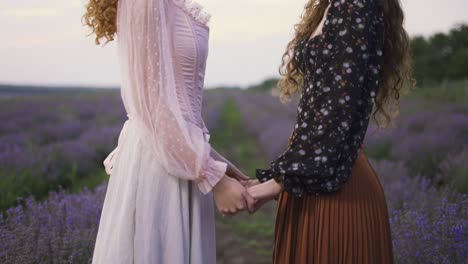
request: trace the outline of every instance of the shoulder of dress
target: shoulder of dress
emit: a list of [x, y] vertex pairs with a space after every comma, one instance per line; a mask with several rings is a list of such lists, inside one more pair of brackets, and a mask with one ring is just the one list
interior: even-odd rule
[[384, 3], [384, 0], [330, 0], [330, 5], [331, 9], [335, 9], [335, 8], [339, 9], [345, 12], [347, 8], [354, 7], [359, 8], [357, 9], [368, 8], [383, 7]]

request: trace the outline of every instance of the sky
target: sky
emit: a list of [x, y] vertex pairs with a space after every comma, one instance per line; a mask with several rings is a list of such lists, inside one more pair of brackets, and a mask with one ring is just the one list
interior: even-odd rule
[[[96, 46], [92, 37], [87, 37], [88, 29], [81, 25], [81, 17], [84, 11], [85, 0], [3, 0], [0, 4], [0, 83], [64, 86], [114, 87], [119, 85], [119, 63], [115, 45], [111, 43], [104, 47]], [[209, 53], [205, 81], [206, 87], [213, 87], [225, 85], [234, 86], [245, 86], [260, 82], [266, 78], [277, 76], [278, 68], [287, 43], [291, 39], [293, 25], [299, 21], [299, 17], [307, 0], [197, 0], [212, 16], [210, 23]], [[401, 0], [406, 16], [405, 28], [411, 36], [420, 35], [428, 36], [437, 32], [446, 32], [459, 23], [468, 23], [468, 0]]]

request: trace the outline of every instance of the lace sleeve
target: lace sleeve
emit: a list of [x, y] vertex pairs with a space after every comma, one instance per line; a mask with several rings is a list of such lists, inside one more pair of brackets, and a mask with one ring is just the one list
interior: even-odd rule
[[305, 78], [305, 84], [297, 113], [297, 121], [287, 150], [271, 164], [268, 170], [257, 170], [257, 178], [262, 182], [272, 179], [283, 183], [285, 190], [300, 197], [303, 193], [314, 194], [337, 192], [350, 175], [364, 138], [378, 86], [383, 57], [383, 7], [379, 0], [343, 0], [341, 1], [332, 1], [322, 32], [316, 39], [312, 39], [310, 60], [314, 61], [313, 67]]
[[131, 93], [132, 101], [137, 117], [148, 130], [151, 137], [147, 139], [154, 152], [155, 158], [172, 176], [184, 179], [196, 181], [200, 190], [204, 193], [208, 193], [224, 174], [228, 164], [213, 159], [210, 155], [211, 147], [206, 138], [203, 130], [184, 119], [177, 93], [174, 72], [174, 63], [172, 55], [174, 24], [172, 20], [175, 2], [171, 0], [121, 0], [118, 6], [118, 48], [121, 61], [122, 88]]

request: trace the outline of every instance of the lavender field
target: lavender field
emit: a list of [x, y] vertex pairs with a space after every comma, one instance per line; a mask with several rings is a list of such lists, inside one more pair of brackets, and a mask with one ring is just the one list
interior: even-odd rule
[[[18, 95], [0, 96], [0, 175], [0, 263], [90, 263], [107, 181], [101, 162], [115, 145], [122, 125], [126, 118], [118, 91], [89, 92], [36, 95]], [[376, 170], [385, 189], [389, 209], [396, 263], [468, 263], [468, 99], [452, 101], [430, 97], [414, 96], [402, 99], [401, 113], [392, 128], [376, 133], [374, 125], [370, 126], [364, 143], [367, 156]], [[212, 133], [212, 144], [223, 154], [237, 164], [252, 177], [255, 168], [264, 167], [284, 150], [294, 124], [295, 104], [281, 105], [278, 99], [266, 93], [246, 91], [237, 89], [218, 89], [205, 92], [204, 118]], [[217, 218], [217, 247], [218, 263], [271, 263], [275, 207], [273, 202], [253, 216], [243, 213], [233, 218]]]

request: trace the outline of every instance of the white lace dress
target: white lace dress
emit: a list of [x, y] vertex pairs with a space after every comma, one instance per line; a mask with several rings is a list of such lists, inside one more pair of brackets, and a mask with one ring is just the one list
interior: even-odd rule
[[92, 261], [93, 264], [189, 264], [216, 264], [216, 253], [214, 211], [211, 189], [225, 173], [227, 164], [210, 156], [211, 149], [208, 131], [201, 117], [202, 92], [208, 48], [209, 29], [207, 25], [209, 15], [197, 4], [182, 0], [119, 0], [117, 16], [117, 40], [121, 69], [121, 94], [128, 117], [119, 136], [118, 145], [103, 162], [110, 177], [105, 198]]

